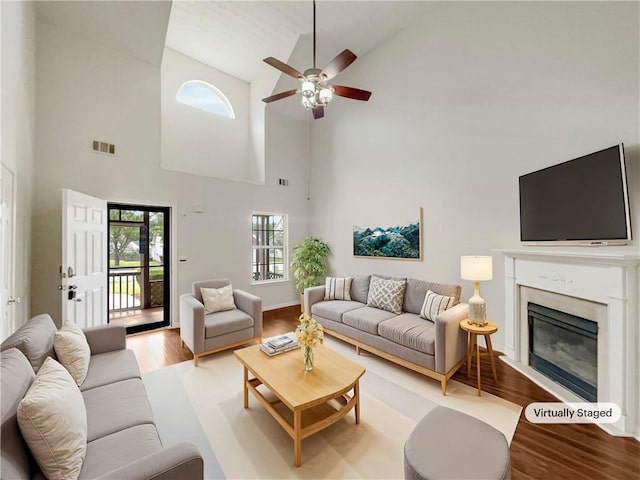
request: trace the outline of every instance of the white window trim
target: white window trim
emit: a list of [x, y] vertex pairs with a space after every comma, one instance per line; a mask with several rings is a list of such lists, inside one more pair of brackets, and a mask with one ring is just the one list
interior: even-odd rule
[[[288, 215], [284, 213], [274, 212], [255, 211], [251, 213], [249, 228], [250, 238], [253, 236], [253, 216], [279, 216], [283, 218], [284, 231], [283, 240], [283, 244], [281, 247], [275, 246], [255, 246], [251, 244], [250, 266], [251, 278], [251, 285], [264, 285], [278, 283], [289, 282], [289, 263], [288, 238], [289, 234], [288, 227]], [[284, 274], [283, 278], [279, 278], [263, 280], [253, 280], [253, 257], [255, 249], [267, 249], [267, 248], [283, 250], [283, 266]]]

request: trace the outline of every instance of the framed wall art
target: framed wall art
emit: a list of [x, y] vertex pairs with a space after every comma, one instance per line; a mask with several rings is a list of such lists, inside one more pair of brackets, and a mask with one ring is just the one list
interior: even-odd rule
[[353, 254], [357, 257], [394, 259], [403, 260], [422, 260], [422, 208], [418, 209], [417, 215], [407, 215], [403, 216], [399, 214], [397, 221], [355, 226], [353, 228]]

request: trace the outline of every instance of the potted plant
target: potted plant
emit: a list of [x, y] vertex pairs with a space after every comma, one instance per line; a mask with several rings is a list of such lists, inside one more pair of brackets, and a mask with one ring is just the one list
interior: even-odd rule
[[301, 298], [301, 310], [304, 311], [304, 289], [310, 287], [316, 286], [322, 283], [323, 277], [327, 271], [326, 260], [330, 252], [330, 248], [324, 240], [314, 237], [308, 237], [299, 244], [293, 247], [291, 266], [291, 271], [294, 277], [296, 289], [300, 292]]

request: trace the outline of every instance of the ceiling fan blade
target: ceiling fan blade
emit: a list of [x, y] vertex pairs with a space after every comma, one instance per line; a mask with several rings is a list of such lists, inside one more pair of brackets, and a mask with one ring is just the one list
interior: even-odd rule
[[322, 71], [320, 75], [321, 77], [324, 76], [327, 80], [331, 79], [337, 75], [342, 71], [348, 67], [357, 57], [354, 53], [347, 49], [346, 49], [335, 57]]
[[346, 86], [333, 85], [334, 93], [339, 96], [362, 101], [368, 101], [372, 93], [368, 91]]
[[291, 90], [285, 91], [271, 96], [266, 98], [262, 99], [263, 102], [268, 103], [282, 99], [296, 94], [298, 91], [297, 89], [293, 89]]
[[324, 108], [323, 106], [319, 106], [313, 109], [312, 110], [314, 119], [319, 119], [324, 117]]
[[292, 67], [280, 61], [273, 57], [268, 57], [263, 60], [264, 62], [286, 74], [294, 78], [299, 79], [303, 78], [302, 74]]

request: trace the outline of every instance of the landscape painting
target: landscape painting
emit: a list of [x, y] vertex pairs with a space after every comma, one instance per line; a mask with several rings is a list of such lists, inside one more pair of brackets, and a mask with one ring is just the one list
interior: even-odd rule
[[353, 226], [353, 248], [354, 256], [361, 257], [370, 257], [394, 259], [421, 260], [422, 256], [421, 246], [422, 242], [421, 235], [422, 209], [420, 208], [418, 217], [407, 222], [400, 221], [387, 226], [380, 225], [362, 226]]

